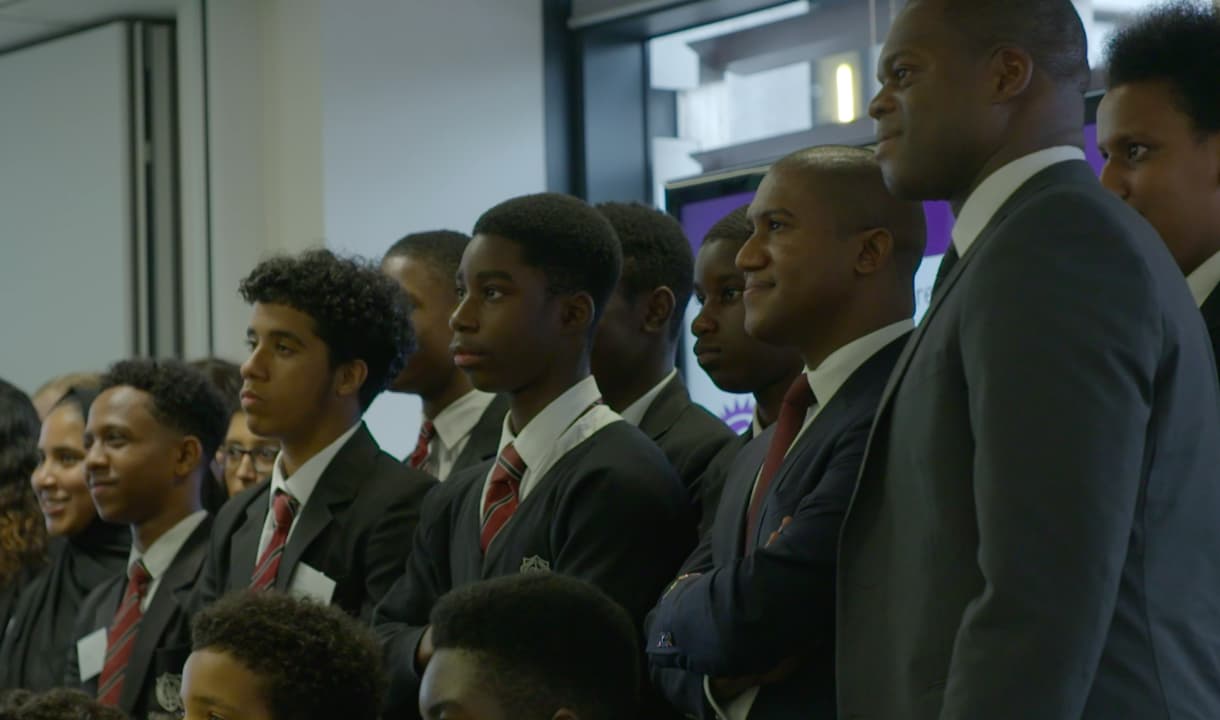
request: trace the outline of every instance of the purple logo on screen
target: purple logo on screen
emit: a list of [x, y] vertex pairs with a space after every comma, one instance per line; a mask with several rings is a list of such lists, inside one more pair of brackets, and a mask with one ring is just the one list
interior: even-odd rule
[[754, 405], [750, 400], [738, 400], [725, 405], [720, 415], [720, 419], [736, 434], [740, 434], [750, 427], [753, 419]]

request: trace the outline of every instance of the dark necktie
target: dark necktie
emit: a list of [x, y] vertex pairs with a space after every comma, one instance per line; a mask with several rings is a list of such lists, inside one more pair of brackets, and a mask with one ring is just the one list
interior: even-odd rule
[[416, 446], [408, 460], [409, 466], [414, 469], [422, 469], [428, 459], [430, 452], [430, 444], [432, 440], [436, 435], [435, 426], [430, 420], [424, 420], [421, 426]]
[[272, 587], [275, 583], [285, 544], [298, 509], [299, 503], [288, 493], [276, 490], [273, 502], [274, 524], [273, 534], [257, 563], [252, 578], [250, 587], [255, 590], [263, 590]]
[[114, 707], [118, 706], [122, 691], [126, 667], [131, 656], [142, 616], [141, 605], [152, 579], [142, 561], [138, 561], [129, 568], [129, 580], [123, 598], [107, 633], [107, 648], [98, 686], [98, 699], [101, 704]]
[[949, 248], [944, 255], [935, 278], [932, 291], [934, 296], [945, 281], [953, 267], [959, 259], [959, 255], [955, 245], [951, 242]]
[[780, 467], [789, 448], [795, 440], [804, 424], [807, 411], [817, 402], [806, 374], [801, 372], [795, 379], [784, 397], [774, 433], [771, 439], [762, 469], [755, 486], [748, 509], [745, 547], [747, 554], [752, 551], [762, 505], [775, 475]]
[[481, 548], [485, 554], [492, 542], [514, 513], [519, 503], [520, 484], [527, 466], [510, 442], [500, 453], [494, 466], [487, 494], [483, 506], [480, 539]]

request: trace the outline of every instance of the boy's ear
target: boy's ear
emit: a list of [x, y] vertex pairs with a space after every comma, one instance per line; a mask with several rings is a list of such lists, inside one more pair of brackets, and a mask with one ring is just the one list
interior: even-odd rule
[[566, 333], [586, 334], [591, 330], [595, 315], [595, 304], [590, 294], [586, 292], [579, 292], [563, 296], [562, 301], [560, 321], [562, 329]]
[[174, 476], [180, 478], [188, 477], [200, 463], [203, 453], [201, 441], [193, 435], [186, 435], [179, 444], [175, 457]]
[[335, 392], [342, 397], [347, 397], [357, 395], [368, 376], [368, 366], [362, 359], [357, 358], [339, 365], [335, 372]]
[[672, 317], [676, 309], [676, 299], [672, 290], [666, 286], [661, 286], [654, 289], [647, 297], [643, 329], [650, 334], [668, 334]]

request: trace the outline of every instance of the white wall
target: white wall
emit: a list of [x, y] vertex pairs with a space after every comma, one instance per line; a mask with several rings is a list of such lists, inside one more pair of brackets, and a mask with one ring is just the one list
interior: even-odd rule
[[[330, 0], [321, 6], [323, 201], [327, 245], [337, 250], [379, 258], [392, 242], [408, 232], [446, 227], [469, 232], [480, 213], [507, 197], [545, 190], [542, 12], [541, 0]], [[376, 437], [389, 452], [404, 456], [413, 446], [419, 423], [419, 405], [415, 398], [386, 394], [374, 404], [367, 417]]]

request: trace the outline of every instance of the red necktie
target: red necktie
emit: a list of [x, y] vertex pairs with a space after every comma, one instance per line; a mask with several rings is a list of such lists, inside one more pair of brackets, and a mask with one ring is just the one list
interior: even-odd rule
[[121, 695], [126, 667], [131, 656], [142, 616], [141, 604], [152, 578], [142, 561], [138, 561], [129, 568], [129, 580], [122, 600], [108, 631], [107, 638], [107, 649], [98, 687], [98, 699], [101, 704], [114, 707], [118, 706]]
[[758, 525], [760, 512], [773, 478], [780, 467], [788, 450], [801, 430], [808, 410], [817, 402], [806, 375], [802, 372], [794, 381], [785, 394], [774, 433], [771, 439], [762, 469], [752, 495], [748, 511], [747, 533], [745, 539], [745, 547], [747, 554], [752, 550]]
[[414, 469], [420, 469], [427, 461], [429, 454], [431, 441], [436, 435], [435, 426], [430, 420], [424, 420], [421, 426], [416, 446], [408, 459], [409, 466]]
[[527, 466], [510, 442], [500, 453], [493, 469], [488, 491], [483, 504], [480, 540], [482, 549], [485, 554], [488, 547], [513, 514], [519, 503], [518, 495], [521, 481]]
[[263, 590], [272, 587], [275, 581], [286, 541], [297, 511], [298, 503], [290, 494], [282, 491], [276, 491], [273, 503], [274, 529], [271, 538], [258, 561], [252, 578], [250, 587], [255, 590]]

